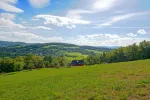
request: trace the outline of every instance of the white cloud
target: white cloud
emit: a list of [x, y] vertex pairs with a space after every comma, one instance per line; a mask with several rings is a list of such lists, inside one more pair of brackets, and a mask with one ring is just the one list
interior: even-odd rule
[[16, 15], [15, 14], [5, 13], [1, 13], [0, 16], [0, 27], [3, 28], [26, 28], [24, 26], [20, 24], [16, 24], [13, 20], [14, 20]]
[[137, 35], [133, 33], [129, 33], [125, 35], [128, 35], [126, 36], [132, 37], [136, 37]]
[[149, 30], [150, 27], [140, 27], [128, 26], [123, 27], [125, 26], [122, 27], [118, 26], [113, 26], [111, 27], [91, 27], [94, 28], [107, 28], [120, 29], [135, 29], [144, 28], [144, 29], [148, 28]]
[[[38, 29], [51, 30], [51, 28], [42, 26], [33, 26], [35, 27], [31, 26], [33, 27], [29, 26], [24, 26], [20, 24], [15, 23], [14, 20], [16, 16], [15, 14], [7, 13], [1, 13], [0, 16], [0, 28], [4, 28], [9, 29], [10, 28], [15, 29], [13, 28], [22, 29], [36, 29], [34, 30]], [[24, 24], [27, 22], [22, 22]]]
[[0, 13], [0, 18], [2, 18], [8, 20], [14, 20], [16, 16], [15, 14], [7, 13]]
[[38, 26], [36, 27], [29, 27], [27, 28], [36, 29], [42, 29], [47, 30], [51, 30], [51, 28], [42, 26]]
[[[125, 46], [130, 45], [134, 43], [138, 43], [137, 44], [144, 40], [148, 40], [146, 41], [150, 40], [149, 38], [141, 38], [125, 37], [121, 37], [117, 35], [113, 34], [108, 34], [110, 35], [106, 34], [94, 34], [92, 35], [79, 35], [75, 37], [71, 38], [72, 39], [68, 42], [71, 43], [75, 43], [79, 45], [83, 45], [98, 46]], [[108, 36], [110, 37], [107, 37]]]
[[14, 6], [14, 4], [15, 4], [19, 1], [17, 0], [0, 0], [0, 9], [1, 9], [8, 12], [12, 12], [19, 13], [24, 12], [24, 11]]
[[70, 25], [72, 26], [67, 26], [67, 28], [72, 29], [77, 27], [74, 25]]
[[33, 18], [34, 19], [44, 19], [45, 20], [44, 24], [50, 24], [55, 25], [60, 27], [65, 26], [68, 28], [75, 28], [76, 26], [74, 25], [79, 24], [90, 24], [90, 22], [88, 21], [77, 19], [73, 19], [65, 17], [56, 16], [50, 15], [38, 15]]
[[103, 41], [103, 45], [116, 46], [126, 46], [130, 45], [134, 43], [137, 43], [138, 44], [144, 40], [150, 40], [147, 38], [138, 38], [124, 37], [120, 37], [122, 38], [115, 39], [111, 39]]
[[113, 39], [117, 38], [120, 38], [120, 36], [116, 34], [105, 34], [104, 33], [105, 37], [110, 38], [115, 38]]
[[90, 11], [83, 10], [79, 9], [75, 9], [77, 10], [69, 10], [67, 14], [67, 17], [75, 19], [81, 19], [82, 18], [81, 14], [93, 13]]
[[[79, 35], [76, 37], [82, 38], [84, 40], [89, 39], [87, 40], [92, 40], [92, 41], [96, 39], [115, 39], [120, 38], [120, 36], [116, 34], [92, 34], [88, 35]], [[83, 42], [84, 42], [84, 41], [83, 40]]]
[[93, 34], [89, 35], [83, 35], [85, 36], [80, 35], [79, 37], [87, 38], [91, 39], [98, 38], [102, 37], [104, 34]]
[[143, 29], [141, 29], [137, 31], [137, 33], [143, 35], [147, 34], [147, 32]]
[[19, 1], [17, 0], [0, 0], [7, 3], [10, 3], [15, 4]]
[[28, 0], [31, 5], [32, 6], [36, 8], [42, 8], [48, 6], [50, 2], [50, 0]]
[[111, 17], [113, 18], [107, 19], [109, 20], [105, 22], [98, 25], [100, 27], [106, 26], [110, 26], [113, 25], [113, 24], [118, 22], [124, 20], [137, 16], [141, 16], [150, 14], [149, 10], [148, 12], [142, 12], [134, 13], [130, 13], [122, 15]]
[[38, 35], [31, 33], [23, 31], [15, 32], [6, 32], [0, 31], [0, 40], [5, 41], [15, 41], [13, 42], [17, 41], [29, 43], [40, 43], [55, 42], [60, 42], [64, 40], [60, 37], [50, 37], [46, 38], [39, 35]]
[[86, 39], [92, 39], [90, 40], [95, 39], [113, 39], [121, 37], [116, 34], [92, 34], [90, 35], [79, 35], [78, 37], [82, 38], [83, 40], [83, 38]]
[[[82, 0], [82, 2], [79, 2], [80, 8], [78, 7], [75, 9], [69, 10], [67, 13], [67, 17], [78, 19], [80, 19], [84, 17], [81, 15], [86, 14], [90, 14], [94, 13], [103, 12], [109, 10], [110, 10], [120, 4], [122, 0]], [[81, 6], [83, 5], [84, 3], [84, 6]], [[82, 5], [80, 5], [81, 3]]]

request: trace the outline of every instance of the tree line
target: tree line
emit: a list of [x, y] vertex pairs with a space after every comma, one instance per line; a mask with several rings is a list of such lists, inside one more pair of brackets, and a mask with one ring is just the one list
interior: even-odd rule
[[109, 52], [104, 52], [103, 54], [94, 56], [92, 55], [88, 56], [85, 62], [86, 62], [87, 65], [91, 65], [105, 63], [121, 62], [128, 61], [141, 60], [145, 59], [149, 59], [150, 57], [150, 42], [148, 41], [143, 41], [142, 43], [141, 41], [139, 45], [138, 45], [135, 43], [131, 45], [125, 47], [121, 47], [117, 49], [113, 50]]
[[56, 68], [69, 66], [68, 65], [69, 62], [65, 56], [53, 56], [49, 55], [44, 57], [31, 54], [29, 54], [25, 56], [18, 56], [14, 58], [0, 58], [0, 70], [1, 74], [3, 72], [11, 72], [20, 71], [24, 69], [29, 70], [31, 70], [35, 68], [43, 68], [45, 67], [50, 68], [54, 67]]

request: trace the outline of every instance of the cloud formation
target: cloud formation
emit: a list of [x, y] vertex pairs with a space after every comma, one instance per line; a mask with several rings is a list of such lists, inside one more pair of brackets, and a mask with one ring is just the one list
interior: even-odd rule
[[111, 18], [110, 18], [105, 22], [98, 25], [100, 27], [106, 26], [110, 26], [113, 25], [113, 24], [118, 22], [124, 20], [137, 16], [150, 15], [150, 14], [149, 10], [148, 12], [144, 12], [132, 13], [125, 14], [123, 15], [115, 16]]
[[[12, 28], [10, 29], [17, 29], [15, 30], [20, 29], [31, 29], [38, 30], [36, 29], [45, 30], [51, 30], [51, 28], [43, 26], [32, 26], [32, 27], [28, 25], [29, 26], [23, 26], [25, 25], [15, 23], [14, 21], [16, 17], [16, 15], [15, 14], [7, 13], [0, 13], [0, 28], [4, 28], [8, 29]], [[23, 22], [21, 23], [25, 23], [27, 22]]]
[[49, 30], [53, 30], [51, 28], [42, 26], [37, 26], [35, 27], [29, 27], [27, 28], [34, 29], [40, 29]]
[[8, 12], [20, 13], [24, 12], [22, 9], [15, 7], [14, 3], [15, 4], [19, 1], [17, 0], [0, 0], [0, 9]]
[[137, 31], [137, 33], [143, 35], [147, 34], [147, 32], [143, 29], [141, 29]]
[[8, 32], [0, 31], [0, 40], [7, 41], [19, 42], [18, 41], [29, 43], [40, 43], [55, 42], [60, 42], [64, 40], [60, 37], [52, 37], [46, 38], [39, 35], [38, 35], [24, 31], [14, 32]]
[[26, 28], [24, 26], [20, 24], [16, 24], [14, 21], [14, 20], [16, 16], [15, 14], [7, 13], [0, 13], [0, 28]]
[[75, 19], [64, 17], [49, 15], [38, 15], [33, 18], [34, 19], [44, 19], [45, 20], [44, 24], [51, 24], [59, 27], [66, 26], [68, 28], [72, 28], [70, 29], [77, 27], [74, 25], [79, 24], [90, 24], [90, 21], [81, 20], [79, 19]]
[[88, 35], [79, 35], [75, 37], [72, 37], [70, 41], [70, 43], [75, 43], [79, 45], [83, 45], [98, 46], [125, 46], [130, 45], [134, 43], [138, 43], [137, 44], [144, 40], [150, 41], [148, 40], [150, 40], [149, 38], [145, 38], [131, 37], [118, 36], [117, 34], [92, 34], [92, 35], [90, 34]]
[[[78, 19], [80, 19], [84, 17], [81, 15], [86, 14], [91, 14], [95, 13], [104, 12], [109, 10], [115, 7], [120, 4], [122, 0], [82, 0], [81, 4], [83, 4], [85, 5], [81, 8], [82, 7], [78, 8], [78, 6], [76, 9], [72, 9], [67, 12], [67, 17]], [[83, 5], [79, 5], [81, 6]]]
[[128, 35], [126, 36], [132, 37], [136, 37], [137, 35], [133, 33], [129, 33], [125, 35]]

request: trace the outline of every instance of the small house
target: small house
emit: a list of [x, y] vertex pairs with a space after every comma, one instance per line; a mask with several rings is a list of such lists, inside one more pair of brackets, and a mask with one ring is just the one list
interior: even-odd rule
[[84, 60], [72, 60], [71, 65], [72, 66], [84, 66]]

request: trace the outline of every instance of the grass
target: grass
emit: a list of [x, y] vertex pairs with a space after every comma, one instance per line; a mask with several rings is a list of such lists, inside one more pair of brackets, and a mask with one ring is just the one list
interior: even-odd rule
[[96, 50], [92, 50], [86, 49], [87, 50], [95, 53], [96, 54], [102, 54], [104, 52]]
[[142, 60], [140, 61], [128, 62], [108, 64], [97, 65], [81, 67], [66, 68], [54, 69], [39, 69], [31, 71], [27, 71], [17, 72], [5, 74], [0, 75], [0, 100], [149, 100], [150, 98], [150, 60]]
[[81, 60], [85, 59], [88, 55], [85, 55], [81, 53], [77, 52], [71, 52], [73, 53], [68, 53], [66, 54], [67, 58], [67, 59], [71, 61], [72, 60]]

